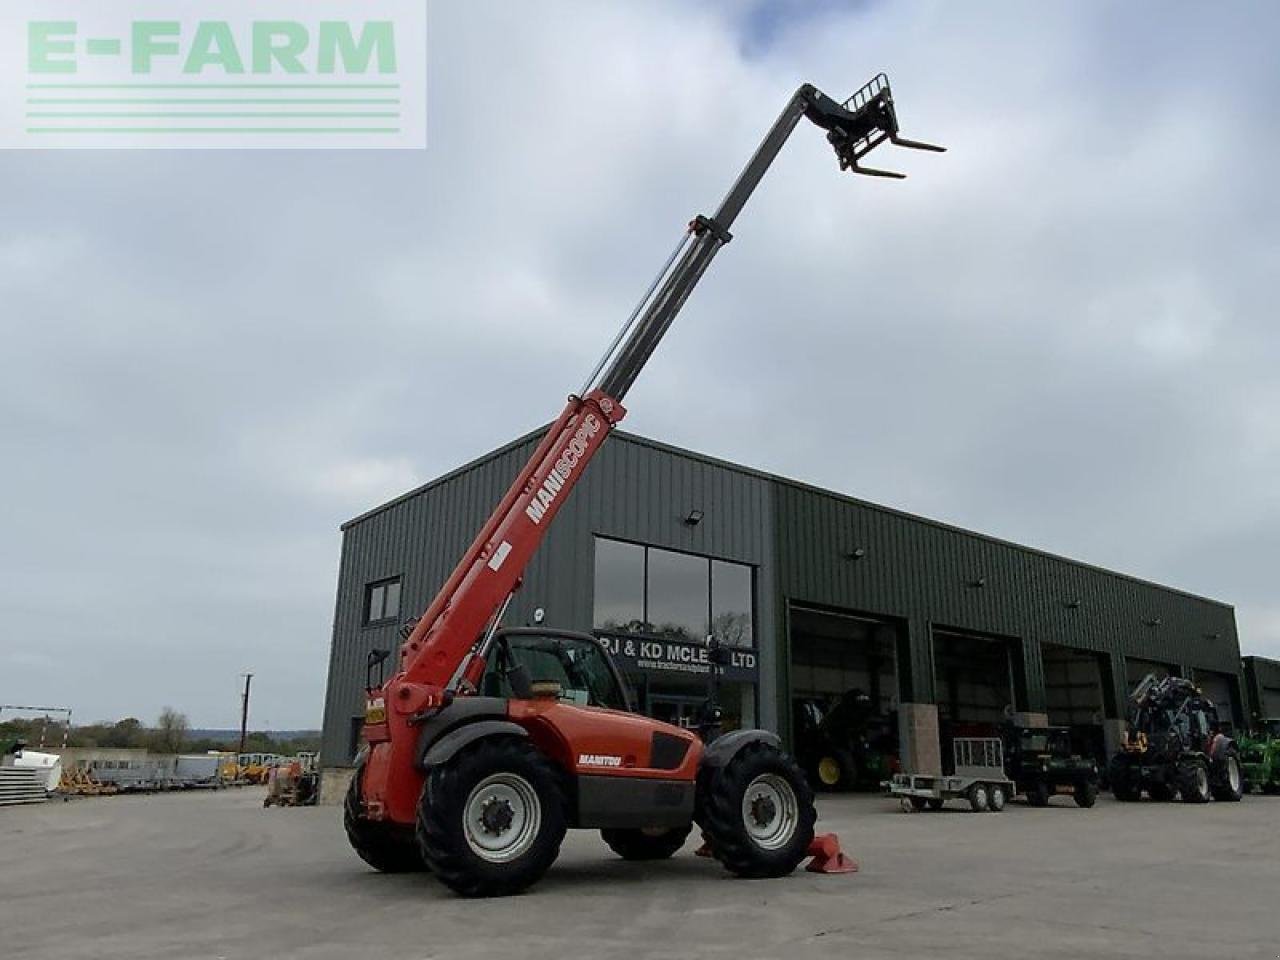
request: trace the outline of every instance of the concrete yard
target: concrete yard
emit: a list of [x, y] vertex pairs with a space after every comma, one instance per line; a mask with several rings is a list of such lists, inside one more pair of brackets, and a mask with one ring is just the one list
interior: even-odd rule
[[1105, 797], [1089, 812], [1060, 799], [1047, 811], [1012, 805], [1000, 815], [955, 810], [907, 815], [881, 797], [822, 797], [820, 828], [837, 831], [861, 862], [862, 872], [851, 876], [796, 875], [776, 881], [740, 881], [692, 855], [693, 843], [668, 863], [630, 864], [615, 858], [593, 833], [570, 833], [557, 864], [540, 885], [518, 899], [462, 901], [424, 875], [381, 876], [372, 872], [347, 849], [338, 808], [262, 809], [260, 789], [211, 793], [93, 798], [0, 810], [0, 955], [9, 960], [194, 958], [344, 960], [379, 958], [483, 958], [814, 957], [951, 957], [1010, 958], [1182, 957], [1269, 958], [1280, 955], [1280, 798], [1247, 797], [1241, 804], [1118, 804]]

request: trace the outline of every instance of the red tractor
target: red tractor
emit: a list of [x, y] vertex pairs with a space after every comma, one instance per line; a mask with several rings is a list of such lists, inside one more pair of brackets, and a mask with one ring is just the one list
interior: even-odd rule
[[[429, 868], [445, 885], [466, 896], [514, 894], [537, 881], [553, 863], [568, 827], [599, 829], [612, 849], [627, 859], [659, 859], [677, 852], [697, 822], [711, 855], [741, 877], [788, 875], [811, 850], [816, 812], [804, 775], [771, 732], [745, 729], [719, 736], [714, 696], [699, 734], [632, 713], [623, 684], [606, 650], [590, 635], [545, 629], [502, 630], [501, 619], [537, 546], [591, 459], [625, 412], [621, 401], [716, 253], [731, 237], [728, 229], [802, 117], [825, 129], [843, 169], [878, 176], [902, 175], [859, 167], [859, 159], [886, 140], [908, 148], [941, 149], [901, 138], [889, 84], [880, 74], [841, 105], [808, 84], [794, 94], [713, 217], [698, 216], [580, 391], [572, 397], [399, 650], [398, 670], [385, 684], [373, 685], [372, 672], [387, 655], [371, 654], [364, 740], [346, 802], [345, 825], [351, 844], [365, 861], [384, 872]], [[712, 647], [713, 665], [727, 653]]]

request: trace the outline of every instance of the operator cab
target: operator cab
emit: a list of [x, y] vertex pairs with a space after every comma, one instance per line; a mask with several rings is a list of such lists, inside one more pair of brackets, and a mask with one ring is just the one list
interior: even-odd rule
[[630, 712], [631, 706], [625, 685], [612, 660], [596, 638], [590, 635], [538, 627], [508, 629], [497, 632], [481, 684], [482, 695], [511, 699], [551, 698], [577, 706], [591, 706]]

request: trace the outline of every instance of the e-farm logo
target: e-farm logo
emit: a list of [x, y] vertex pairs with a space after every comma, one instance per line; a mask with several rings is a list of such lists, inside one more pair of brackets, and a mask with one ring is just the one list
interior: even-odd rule
[[0, 145], [11, 147], [318, 148], [420, 148], [425, 146], [425, 0], [111, 0], [2, 0], [0, 10]]

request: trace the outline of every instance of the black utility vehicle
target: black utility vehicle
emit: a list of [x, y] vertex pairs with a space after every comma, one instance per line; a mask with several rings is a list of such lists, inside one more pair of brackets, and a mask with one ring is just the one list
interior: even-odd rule
[[1093, 807], [1097, 797], [1099, 776], [1096, 762], [1073, 753], [1069, 728], [1062, 727], [1032, 727], [1008, 725], [1003, 730], [1006, 774], [1033, 807], [1047, 807], [1051, 797], [1059, 793], [1070, 793], [1079, 807]]

